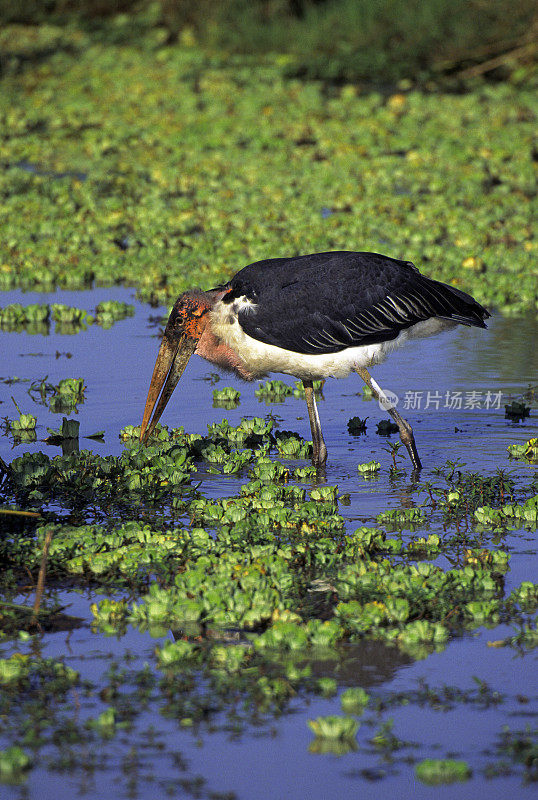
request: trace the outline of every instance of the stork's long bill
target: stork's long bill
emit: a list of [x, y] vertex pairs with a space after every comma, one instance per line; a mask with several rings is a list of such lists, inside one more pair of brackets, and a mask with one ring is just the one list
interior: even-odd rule
[[164, 410], [191, 356], [196, 349], [197, 341], [183, 336], [178, 342], [174, 342], [165, 337], [161, 344], [154, 369], [147, 397], [141, 428], [140, 440], [145, 443], [152, 433]]
[[208, 302], [202, 302], [200, 298], [187, 293], [178, 299], [169, 317], [154, 368], [148, 393], [141, 426], [140, 440], [146, 443], [151, 435], [188, 363], [191, 356], [195, 351], [205, 323], [203, 318], [208, 309]]

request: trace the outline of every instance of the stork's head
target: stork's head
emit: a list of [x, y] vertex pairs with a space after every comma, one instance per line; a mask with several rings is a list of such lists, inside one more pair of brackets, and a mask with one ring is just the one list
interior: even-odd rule
[[157, 424], [191, 356], [194, 352], [207, 323], [213, 298], [211, 294], [195, 290], [182, 294], [177, 300], [170, 314], [164, 333], [153, 372], [146, 402], [141, 428], [140, 441], [146, 442]]

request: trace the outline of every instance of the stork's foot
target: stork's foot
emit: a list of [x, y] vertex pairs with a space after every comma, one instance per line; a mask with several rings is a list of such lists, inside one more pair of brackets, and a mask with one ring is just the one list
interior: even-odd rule
[[366, 368], [356, 368], [357, 373], [371, 390], [377, 401], [386, 409], [397, 425], [399, 430], [401, 440], [408, 452], [413, 466], [413, 472], [416, 474], [421, 470], [422, 466], [415, 443], [412, 427], [399, 413], [386, 396], [382, 390], [373, 379]]

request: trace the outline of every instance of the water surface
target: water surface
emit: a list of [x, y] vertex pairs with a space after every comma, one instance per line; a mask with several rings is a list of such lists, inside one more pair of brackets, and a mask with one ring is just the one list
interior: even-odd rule
[[[338, 698], [296, 697], [281, 717], [261, 716], [237, 734], [224, 718], [216, 725], [186, 730], [163, 714], [162, 700], [135, 715], [132, 726], [88, 753], [88, 765], [58, 770], [52, 751], [43, 755], [22, 786], [2, 786], [1, 797], [49, 800], [67, 797], [220, 797], [263, 800], [312, 797], [337, 800], [350, 795], [430, 798], [440, 792], [449, 798], [534, 796], [533, 789], [514, 768], [501, 777], [488, 778], [488, 768], [502, 757], [496, 748], [504, 725], [523, 731], [536, 704], [536, 664], [532, 654], [487, 645], [514, 633], [508, 625], [453, 638], [444, 651], [417, 662], [395, 649], [369, 641], [350, 646], [345, 669], [336, 675], [340, 686], [361, 685], [389, 706], [366, 713], [357, 737], [358, 750], [339, 756], [308, 752], [313, 737], [305, 722], [319, 715], [340, 713]], [[537, 320], [508, 320], [494, 315], [487, 331], [461, 327], [434, 339], [412, 342], [373, 371], [378, 384], [400, 396], [399, 409], [413, 426], [424, 469], [420, 479], [428, 481], [447, 459], [463, 462], [465, 469], [494, 473], [499, 467], [512, 470], [516, 484], [528, 484], [536, 469], [508, 460], [507, 445], [536, 436], [536, 401], [530, 417], [518, 424], [505, 419], [503, 406], [538, 386]], [[15, 376], [33, 381], [46, 377], [53, 384], [66, 377], [83, 377], [87, 386], [85, 402], [79, 406], [80, 446], [102, 454], [120, 454], [123, 448], [117, 434], [125, 424], [139, 424], [159, 341], [155, 317], [167, 312], [137, 303], [132, 290], [118, 288], [79, 292], [60, 292], [49, 295], [14, 292], [0, 294], [0, 303], [62, 302], [91, 310], [104, 298], [133, 302], [136, 314], [106, 330], [94, 325], [73, 336], [0, 332], [0, 417], [17, 417], [11, 395], [22, 410], [38, 416], [37, 443], [14, 445], [11, 436], [0, 436], [0, 455], [7, 462], [26, 451], [61, 452], [43, 442], [47, 427], [58, 428], [62, 417], [35, 403], [27, 393], [29, 383], [8, 383]], [[371, 524], [380, 510], [420, 500], [406, 456], [403, 475], [390, 478], [387, 439], [376, 434], [376, 422], [388, 416], [372, 401], [365, 401], [357, 375], [344, 380], [326, 382], [319, 408], [329, 454], [326, 481], [350, 495], [350, 505], [340, 507], [350, 533], [361, 524]], [[273, 416], [279, 426], [310, 437], [305, 402], [290, 396], [284, 403], [266, 405], [254, 396], [255, 387], [221, 372], [215, 384], [214, 367], [195, 357], [191, 361], [161, 421], [205, 434], [207, 424], [226, 418], [234, 425], [244, 416]], [[98, 685], [113, 663], [128, 671], [153, 663], [153, 650], [160, 640], [130, 629], [122, 638], [107, 638], [91, 631], [89, 605], [99, 597], [89, 591], [59, 593], [69, 613], [83, 620], [74, 630], [46, 634], [38, 641], [2, 644], [3, 658], [17, 650], [60, 658]], [[518, 529], [502, 535], [500, 545], [513, 555], [505, 581], [506, 592], [537, 575], [535, 534]], [[466, 759], [474, 772], [470, 782], [437, 788], [418, 783], [409, 764], [427, 757]], [[416, 694], [423, 683], [438, 689], [447, 685], [476, 696], [477, 678], [503, 697], [500, 703], [458, 702], [446, 709], [418, 701]], [[376, 729], [392, 718], [394, 733], [405, 743], [393, 753], [375, 750], [369, 741]], [[203, 492], [217, 496], [236, 494], [243, 478], [208, 475]], [[229, 412], [212, 406], [212, 390], [230, 384], [241, 391], [241, 405]], [[357, 477], [356, 464], [374, 458], [382, 463], [381, 477], [367, 482]], [[99, 699], [81, 699], [72, 712], [80, 720], [102, 711]], [[366, 435], [351, 436], [346, 429], [349, 417], [368, 417]], [[328, 661], [312, 665], [319, 675], [332, 675], [337, 665]], [[443, 533], [442, 523], [432, 519], [425, 530]], [[403, 705], [393, 703], [398, 692], [415, 698]], [[461, 392], [462, 408], [448, 408], [456, 392]], [[105, 433], [103, 442], [81, 438], [101, 430]]]

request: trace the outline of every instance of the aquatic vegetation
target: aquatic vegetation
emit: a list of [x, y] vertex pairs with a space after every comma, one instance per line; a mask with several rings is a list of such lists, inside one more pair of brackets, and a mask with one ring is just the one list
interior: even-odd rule
[[0, 750], [0, 781], [5, 781], [16, 777], [30, 768], [32, 761], [29, 755], [21, 748], [17, 746], [13, 746], [4, 750]]
[[410, 507], [406, 508], [402, 507], [383, 512], [376, 517], [376, 521], [402, 527], [420, 524], [426, 519], [423, 511], [420, 507]]
[[350, 418], [347, 424], [348, 432], [353, 435], [358, 435], [362, 433], [366, 432], [366, 422], [368, 418], [362, 419], [357, 416]]
[[282, 402], [288, 396], [292, 395], [293, 391], [293, 388], [281, 380], [269, 380], [259, 384], [259, 388], [255, 390], [255, 395], [259, 398], [264, 400], [267, 402]]
[[357, 469], [360, 474], [366, 477], [370, 476], [378, 472], [381, 468], [381, 464], [375, 460], [365, 463], [360, 463], [357, 465]]
[[520, 731], [511, 731], [508, 726], [505, 726], [499, 738], [498, 751], [500, 756], [508, 756], [514, 763], [523, 765], [524, 771], [524, 778], [526, 782], [536, 781], [538, 778], [538, 746], [536, 742], [536, 731], [529, 726], [525, 729]]
[[48, 305], [33, 304], [24, 307], [20, 304], [12, 304], [0, 309], [0, 328], [7, 331], [20, 330], [24, 328], [32, 332], [40, 333], [48, 330], [48, 322], [50, 315], [50, 309]]
[[7, 684], [20, 681], [23, 677], [26, 678], [30, 670], [30, 660], [28, 656], [24, 656], [20, 654], [15, 654], [7, 659], [0, 659], [0, 683]]
[[[509, 555], [498, 548], [468, 547], [457, 565], [447, 568], [428, 561], [434, 555], [454, 552], [452, 542], [435, 533], [391, 539], [386, 535], [396, 516], [426, 519], [427, 507], [402, 509], [377, 523], [346, 532], [338, 487], [308, 481], [297, 484], [290, 467], [275, 459], [290, 441], [306, 453], [308, 444], [293, 432], [276, 430], [272, 421], [254, 417], [233, 426], [226, 420], [208, 426], [206, 436], [158, 426], [147, 449], [139, 446], [139, 427], [126, 427], [120, 434], [125, 449], [119, 457], [101, 457], [85, 451], [51, 458], [42, 453], [26, 454], [12, 461], [10, 485], [0, 485], [2, 504], [11, 498], [44, 516], [0, 541], [0, 563], [9, 564], [10, 576], [2, 574], [4, 592], [13, 592], [18, 576], [38, 569], [45, 541], [50, 538], [47, 574], [52, 586], [65, 581], [98, 588], [102, 598], [91, 604], [92, 630], [101, 635], [121, 636], [128, 626], [162, 637], [172, 628], [175, 640], [161, 639], [150, 664], [133, 673], [122, 667], [99, 688], [100, 704], [89, 694], [90, 709], [81, 722], [65, 727], [49, 705], [49, 728], [35, 726], [36, 758], [49, 738], [67, 736], [74, 753], [81, 743], [106, 741], [128, 731], [149, 702], [181, 729], [202, 731], [233, 728], [238, 731], [265, 714], [281, 714], [296, 697], [320, 695], [326, 703], [339, 693], [340, 681], [333, 664], [345, 665], [350, 647], [359, 642], [382, 645], [417, 660], [442, 649], [462, 631], [518, 620], [511, 648], [530, 649], [533, 633], [527, 617], [538, 607], [538, 587], [527, 580], [505, 596], [502, 581]], [[389, 720], [378, 719], [383, 710], [404, 701], [356, 686], [342, 691], [338, 701], [345, 716], [320, 716], [308, 722], [316, 737], [308, 751], [343, 755], [356, 749], [356, 736], [363, 731], [377, 753], [396, 754], [407, 745], [392, 732]], [[2, 698], [2, 716], [14, 733], [24, 726], [36, 697], [56, 686], [55, 703], [64, 708], [79, 676], [61, 663], [25, 655], [0, 659], [0, 679], [10, 692]], [[441, 704], [502, 702], [500, 697], [483, 689], [461, 697], [454, 691], [405, 693], [405, 702]], [[212, 469], [237, 471], [243, 480], [229, 496], [210, 496], [198, 476]], [[416, 775], [425, 782], [455, 781], [453, 769], [437, 767]], [[482, 486], [482, 490], [500, 496], [499, 482]], [[369, 714], [380, 722], [372, 738]], [[9, 636], [7, 617], [0, 616], [0, 624]], [[328, 672], [319, 674], [320, 664], [327, 664]]]
[[[74, 440], [79, 438], [80, 422], [76, 420], [69, 420], [64, 416], [60, 430], [56, 431], [47, 427], [48, 436], [46, 442], [56, 444], [61, 443], [66, 440]], [[94, 437], [88, 437], [86, 438], [96, 438]]]
[[[463, 567], [447, 570], [420, 560], [447, 549], [437, 533], [411, 539], [406, 545], [399, 539], [389, 539], [380, 528], [363, 527], [346, 536], [336, 486], [290, 486], [291, 470], [268, 455], [274, 447], [281, 453], [286, 442], [294, 442], [286, 456], [296, 455], [299, 445], [305, 458], [310, 448], [295, 434], [272, 430], [272, 423], [253, 418], [233, 427], [226, 421], [208, 426], [208, 436], [190, 435], [179, 429], [157, 428], [154, 442], [145, 449], [136, 440], [137, 428], [123, 430], [126, 448], [121, 456], [101, 458], [86, 451], [50, 458], [42, 453], [26, 454], [12, 461], [11, 470], [15, 499], [37, 509], [59, 504], [89, 517], [87, 523], [75, 525], [59, 521], [37, 527], [34, 536], [19, 538], [17, 548], [11, 548], [11, 565], [38, 565], [47, 530], [52, 532], [47, 568], [51, 576], [69, 576], [107, 583], [127, 580], [141, 589], [140, 598], [131, 603], [106, 599], [91, 607], [97, 624], [107, 630], [131, 624], [138, 627], [195, 624], [256, 631], [252, 645], [257, 651], [274, 649], [299, 650], [311, 647], [332, 647], [340, 641], [371, 636], [392, 643], [419, 658], [445, 644], [454, 628], [492, 625], [519, 603], [529, 603], [533, 587], [520, 586], [520, 594], [501, 600], [499, 578], [507, 569], [508, 555], [500, 550], [468, 549]], [[249, 479], [236, 497], [208, 498], [190, 485], [198, 469], [244, 472]], [[424, 508], [394, 508], [377, 516], [377, 522], [390, 528], [424, 524]], [[111, 512], [122, 514], [140, 508], [142, 518], [111, 524]], [[520, 508], [535, 510], [536, 498], [529, 498]], [[60, 435], [75, 435], [66, 419]], [[144, 573], [151, 568], [160, 575], [157, 583]], [[315, 608], [321, 602], [325, 620], [317, 618]], [[510, 505], [510, 513], [517, 516], [519, 505]], [[493, 512], [508, 515], [507, 506]], [[292, 610], [296, 617], [282, 617]]]
[[102, 301], [95, 307], [95, 322], [103, 328], [109, 328], [117, 321], [134, 315], [134, 305], [119, 301]]
[[[497, 506], [505, 504], [507, 500], [513, 500], [514, 480], [506, 470], [498, 469], [493, 476], [485, 476], [476, 472], [462, 471], [459, 467], [464, 465], [448, 462], [446, 467], [434, 470], [444, 479], [445, 484], [440, 486], [430, 482], [426, 483], [423, 488], [429, 496], [431, 508], [440, 510], [446, 523], [458, 522], [472, 518], [479, 519], [473, 515], [487, 503]], [[479, 511], [479, 516], [484, 512]]]
[[[531, 213], [534, 185], [531, 156], [536, 97], [530, 86], [491, 85], [461, 96], [405, 91], [399, 107], [377, 92], [359, 93], [345, 85], [328, 97], [320, 84], [285, 80], [278, 57], [269, 57], [254, 70], [248, 62], [211, 63], [195, 48], [164, 48], [158, 55], [128, 46], [108, 48], [96, 43], [76, 56], [59, 52], [36, 83], [28, 71], [4, 79], [3, 160], [7, 165], [0, 180], [5, 232], [0, 259], [0, 288], [80, 288], [121, 282], [136, 285], [142, 298], [169, 304], [181, 291], [194, 285], [214, 286], [251, 260], [305, 250], [350, 249], [383, 250], [427, 266], [432, 277], [458, 284], [483, 302], [514, 314], [535, 308], [536, 299]], [[480, 271], [472, 267], [469, 259], [480, 260]], [[335, 209], [325, 219], [320, 209]]]
[[70, 687], [78, 682], [79, 677], [77, 672], [65, 666], [62, 662], [51, 659], [34, 658], [28, 655], [23, 655], [15, 652], [10, 658], [0, 660], [0, 682], [6, 691], [26, 686], [30, 680], [38, 680], [44, 683], [50, 681], [52, 690], [53, 684], [55, 691], [64, 692]]
[[372, 561], [366, 564], [350, 564], [340, 570], [333, 584], [339, 599], [334, 611], [351, 637], [372, 633], [411, 649], [417, 644], [442, 645], [450, 635], [445, 623], [449, 618], [452, 625], [459, 618], [460, 624], [471, 627], [479, 626], [489, 617], [494, 618], [504, 607], [493, 599], [497, 593], [496, 566], [492, 563], [487, 570], [478, 565], [445, 571], [425, 562], [403, 565]]
[[289, 431], [275, 431], [274, 436], [276, 447], [280, 456], [287, 458], [311, 459], [313, 447], [311, 443], [306, 441], [296, 434]]
[[528, 499], [522, 504], [510, 504], [506, 505], [501, 508], [492, 508], [488, 506], [477, 508], [474, 513], [475, 518], [479, 523], [486, 524], [493, 526], [508, 526], [517, 521], [517, 523], [525, 526], [534, 527], [538, 527], [538, 495]]
[[538, 438], [532, 438], [520, 445], [514, 444], [507, 447], [511, 457], [534, 463], [534, 462], [538, 462]]
[[382, 420], [377, 423], [377, 427], [376, 431], [379, 435], [384, 436], [388, 436], [394, 433], [398, 433], [398, 426], [393, 421], [389, 420]]
[[86, 387], [82, 378], [69, 378], [60, 380], [57, 386], [46, 381], [48, 376], [40, 380], [37, 380], [32, 382], [28, 392], [33, 401], [41, 405], [48, 406], [53, 413], [70, 413], [77, 410], [78, 404], [84, 403]]
[[240, 399], [240, 392], [232, 387], [224, 387], [221, 389], [213, 389], [213, 403], [214, 407], [221, 407], [229, 409], [236, 407], [239, 403]]
[[117, 713], [114, 707], [108, 707], [96, 718], [87, 720], [86, 725], [89, 729], [94, 729], [104, 738], [112, 738], [116, 732], [117, 722]]
[[363, 689], [359, 687], [353, 687], [345, 690], [340, 696], [341, 707], [344, 712], [348, 714], [362, 714], [369, 703], [371, 699], [370, 695]]
[[9, 426], [13, 434], [17, 435], [22, 432], [35, 431], [37, 420], [37, 418], [31, 414], [21, 414], [18, 420], [9, 421]]
[[415, 767], [415, 773], [418, 779], [424, 783], [431, 785], [448, 784], [468, 780], [471, 776], [471, 771], [467, 763], [463, 761], [432, 759], [426, 759]]
[[538, 607], [538, 585], [528, 581], [523, 581], [511, 594], [508, 599], [508, 600], [518, 604], [524, 611], [531, 612], [535, 611]]
[[318, 717], [317, 719], [308, 721], [308, 725], [317, 737], [329, 739], [352, 739], [356, 736], [359, 726], [359, 722], [351, 717], [339, 716]]
[[59, 334], [71, 334], [86, 330], [88, 325], [97, 324], [104, 328], [109, 328], [117, 321], [125, 318], [134, 314], [134, 307], [130, 304], [118, 301], [105, 301], [98, 304], [93, 315], [86, 310], [58, 303], [50, 305], [46, 304], [33, 304], [26, 306], [17, 303], [0, 308], [0, 329], [12, 332], [23, 332], [48, 335], [51, 320], [56, 323], [55, 332]]
[[[323, 399], [323, 389], [325, 382], [324, 380], [313, 380], [313, 388], [316, 399]], [[302, 381], [295, 381], [295, 387], [293, 390], [293, 396], [300, 399], [305, 400], [305, 395], [304, 386]]]
[[85, 325], [93, 323], [94, 319], [88, 312], [82, 309], [71, 307], [65, 304], [56, 303], [51, 306], [51, 318], [62, 326], [72, 325], [73, 327], [77, 326], [84, 328]]
[[505, 405], [505, 417], [512, 420], [517, 422], [522, 420], [528, 417], [530, 413], [530, 407], [523, 402], [517, 401], [513, 401], [509, 404]]
[[3, 423], [4, 429], [10, 433], [13, 437], [14, 442], [19, 443], [36, 441], [37, 437], [36, 430], [37, 418], [31, 414], [20, 413], [19, 419], [10, 420], [5, 416]]
[[77, 408], [77, 405], [84, 402], [85, 387], [83, 378], [70, 378], [68, 379], [62, 379], [57, 386], [52, 387], [53, 393], [49, 401], [49, 409], [55, 413], [69, 413]]

